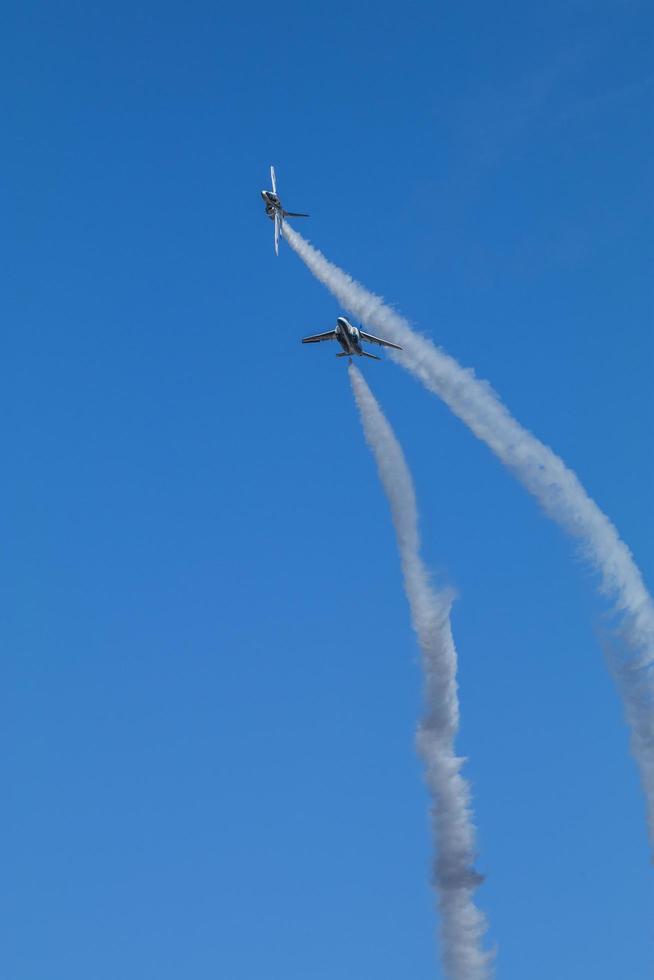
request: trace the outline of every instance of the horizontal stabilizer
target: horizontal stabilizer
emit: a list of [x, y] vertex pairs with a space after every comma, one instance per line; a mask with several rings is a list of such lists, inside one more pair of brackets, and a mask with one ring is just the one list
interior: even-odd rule
[[284, 210], [283, 212], [283, 216], [286, 217], [308, 217], [311, 215], [304, 213], [298, 213], [288, 212]]
[[345, 357], [350, 356], [347, 352], [340, 352], [335, 355], [337, 358], [341, 358]]
[[377, 360], [381, 360], [381, 358], [366, 351], [362, 351], [362, 356], [373, 359]]

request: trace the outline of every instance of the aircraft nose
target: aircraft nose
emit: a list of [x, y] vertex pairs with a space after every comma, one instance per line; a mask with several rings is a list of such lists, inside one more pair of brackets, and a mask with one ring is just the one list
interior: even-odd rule
[[266, 191], [262, 190], [261, 193], [262, 198], [266, 201], [267, 197]]

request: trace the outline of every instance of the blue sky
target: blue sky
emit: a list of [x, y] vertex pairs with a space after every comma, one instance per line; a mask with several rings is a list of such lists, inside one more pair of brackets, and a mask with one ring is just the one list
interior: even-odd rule
[[[518, 419], [563, 456], [627, 540], [650, 586], [654, 583], [652, 424], [652, 12], [640, 2], [462, 3], [282, 5], [9, 3], [3, 8], [0, 63], [5, 99], [1, 187], [4, 338], [0, 390], [5, 436], [1, 722], [3, 803], [0, 974], [10, 980], [210, 977], [279, 980], [438, 978], [426, 795], [412, 741], [420, 706], [420, 677], [387, 507], [359, 427], [344, 368], [328, 347], [301, 348], [299, 337], [330, 328], [339, 309], [286, 246], [276, 260], [259, 193], [274, 162], [285, 206], [313, 214], [303, 229], [315, 244], [496, 388]], [[461, 593], [454, 611], [462, 699], [461, 751], [468, 756], [485, 882], [478, 899], [489, 917], [501, 980], [651, 978], [653, 885], [640, 792], [620, 708], [600, 651], [604, 608], [571, 544], [447, 409], [388, 361], [364, 366], [367, 378], [402, 442], [416, 481], [427, 563]]]

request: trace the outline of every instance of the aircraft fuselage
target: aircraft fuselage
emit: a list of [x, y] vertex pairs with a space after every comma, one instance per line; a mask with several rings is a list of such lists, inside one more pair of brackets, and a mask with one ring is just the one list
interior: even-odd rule
[[345, 353], [351, 356], [356, 355], [363, 356], [363, 351], [361, 347], [361, 340], [359, 330], [348, 321], [346, 317], [338, 316], [335, 331], [337, 340]]
[[271, 220], [274, 220], [275, 212], [279, 213], [281, 217], [283, 210], [282, 205], [278, 195], [271, 191], [263, 190], [261, 192], [262, 199], [264, 200], [266, 213]]

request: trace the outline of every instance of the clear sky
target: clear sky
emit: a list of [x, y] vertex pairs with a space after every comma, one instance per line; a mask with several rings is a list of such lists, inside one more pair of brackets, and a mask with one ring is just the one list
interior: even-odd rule
[[[302, 348], [300, 336], [329, 329], [340, 309], [283, 243], [277, 260], [259, 193], [274, 162], [285, 207], [312, 212], [299, 231], [497, 389], [517, 418], [564, 457], [628, 542], [650, 586], [654, 585], [652, 424], [654, 204], [651, 178], [654, 14], [646, 2], [471, 2], [218, 4], [191, 3], [5, 3], [0, 24], [3, 319], [0, 395], [4, 432], [1, 658], [0, 975], [4, 980], [343, 980], [438, 980], [426, 792], [413, 746], [421, 683], [389, 514], [354, 408], [345, 368], [330, 345]], [[477, 896], [489, 918], [500, 980], [652, 980], [654, 875], [649, 861], [642, 800], [618, 700], [602, 659], [603, 604], [574, 548], [484, 447], [433, 397], [387, 360], [363, 368], [403, 446], [415, 477], [427, 563], [460, 593], [452, 618], [460, 657], [461, 751], [468, 756], [485, 883]]]

